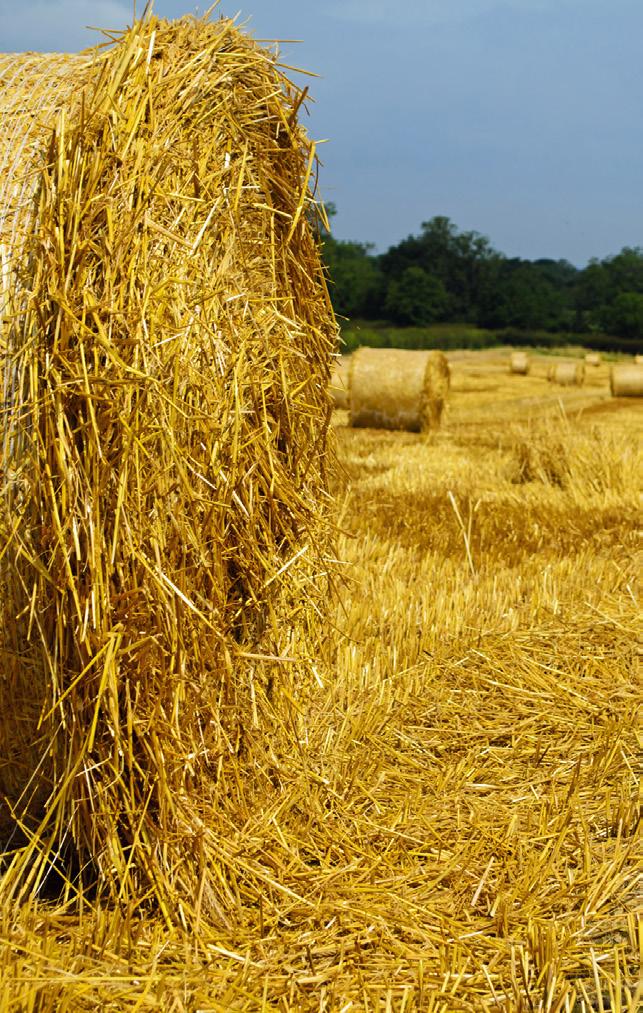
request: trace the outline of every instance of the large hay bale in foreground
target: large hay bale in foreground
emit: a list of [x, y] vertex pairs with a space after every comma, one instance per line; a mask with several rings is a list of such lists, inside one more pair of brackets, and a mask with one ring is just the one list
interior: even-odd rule
[[335, 409], [349, 409], [349, 404], [350, 356], [342, 356], [334, 360], [331, 372], [330, 391]]
[[610, 388], [613, 396], [622, 397], [643, 397], [643, 365], [624, 363], [612, 367], [610, 371]]
[[563, 386], [582, 386], [584, 382], [585, 372], [585, 368], [583, 362], [560, 362], [551, 366], [548, 371], [548, 379], [557, 384]]
[[230, 21], [147, 19], [99, 54], [70, 57], [0, 56], [0, 242], [3, 262], [2, 345], [5, 389], [0, 610], [0, 796], [8, 797], [2, 836], [19, 828], [24, 840], [0, 885], [2, 897], [38, 890], [55, 858], [122, 904], [155, 899], [168, 919], [222, 918], [244, 887], [234, 861], [231, 828], [247, 817], [245, 794], [269, 789], [298, 747], [301, 703], [308, 691], [310, 634], [325, 612], [327, 560], [329, 366], [337, 335], [309, 214], [314, 148], [295, 121], [302, 94], [283, 77], [274, 56], [243, 36]]
[[512, 374], [527, 375], [529, 372], [530, 365], [527, 353], [523, 351], [516, 351], [511, 354], [510, 361], [510, 371]]
[[438, 351], [387, 349], [375, 349], [364, 347], [352, 354], [350, 380], [350, 426], [424, 432], [439, 426], [450, 383], [449, 365], [443, 353]]

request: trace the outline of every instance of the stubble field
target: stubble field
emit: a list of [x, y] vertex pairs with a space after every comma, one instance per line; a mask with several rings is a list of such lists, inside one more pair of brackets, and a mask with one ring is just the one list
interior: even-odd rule
[[643, 402], [609, 396], [606, 365], [590, 370], [584, 388], [555, 388], [545, 380], [547, 360], [535, 358], [531, 376], [509, 376], [507, 352], [453, 353], [452, 394], [442, 430], [428, 437], [348, 428], [344, 412], [334, 416], [340, 466], [335, 492], [338, 508], [339, 605], [315, 673], [317, 683], [292, 775], [230, 829], [236, 852], [275, 881], [263, 904], [251, 906], [240, 889], [236, 922], [192, 941], [150, 917], [132, 926], [128, 912], [87, 910], [80, 918], [58, 901], [0, 912], [0, 1013], [22, 1010], [315, 1011], [637, 1010], [641, 931], [636, 912], [639, 879], [637, 706], [640, 698], [637, 595]]

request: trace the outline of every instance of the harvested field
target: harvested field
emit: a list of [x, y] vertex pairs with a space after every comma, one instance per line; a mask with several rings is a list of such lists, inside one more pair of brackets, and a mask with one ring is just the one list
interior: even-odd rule
[[534, 359], [529, 377], [511, 378], [504, 353], [470, 353], [452, 357], [452, 391], [440, 431], [432, 436], [349, 428], [345, 411], [333, 416], [341, 466], [335, 485], [340, 533], [337, 552], [345, 577], [315, 672], [316, 693], [306, 701], [297, 749], [274, 780], [227, 809], [226, 853], [262, 887], [253, 898], [242, 888], [225, 927], [204, 921], [188, 934], [149, 911], [60, 895], [3, 907], [0, 917], [0, 1011], [170, 1010], [183, 1011], [500, 1011], [636, 1011], [641, 935], [635, 910], [641, 886], [637, 851], [639, 758], [636, 736], [639, 606], [642, 403], [609, 398], [609, 365], [592, 370], [591, 386], [551, 393], [545, 357]]

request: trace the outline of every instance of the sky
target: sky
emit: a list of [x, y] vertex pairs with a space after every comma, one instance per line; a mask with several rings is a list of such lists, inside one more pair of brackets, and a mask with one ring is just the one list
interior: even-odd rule
[[[301, 40], [280, 45], [283, 61], [318, 75], [306, 79], [313, 97], [305, 127], [320, 144], [322, 197], [338, 207], [333, 229], [337, 238], [372, 243], [379, 252], [420, 230], [422, 221], [445, 214], [462, 230], [475, 230], [489, 237], [494, 247], [509, 256], [565, 258], [581, 267], [592, 257], [606, 257], [626, 246], [643, 246], [643, 58], [643, 0], [222, 0], [215, 15], [236, 16], [257, 39]], [[120, 28], [132, 21], [132, 0], [0, 0], [0, 51], [44, 50], [73, 51], [94, 43], [98, 36], [84, 26]], [[189, 0], [156, 0], [155, 13], [174, 18], [197, 10]]]

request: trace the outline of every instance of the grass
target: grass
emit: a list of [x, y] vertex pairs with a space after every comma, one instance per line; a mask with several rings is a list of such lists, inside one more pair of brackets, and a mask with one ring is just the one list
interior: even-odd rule
[[[637, 546], [643, 405], [610, 399], [605, 366], [593, 371], [590, 387], [554, 390], [544, 379], [546, 361], [536, 358], [529, 377], [510, 377], [506, 353], [493, 351], [452, 356], [453, 392], [441, 432], [429, 436], [348, 429], [344, 413], [334, 416], [341, 469], [335, 488], [340, 533], [337, 551], [346, 578], [316, 673], [317, 691], [303, 715], [291, 768], [231, 822], [225, 845], [240, 869], [237, 914], [224, 926], [187, 935], [149, 914], [87, 903], [80, 909], [54, 898], [0, 911], [0, 1012], [112, 1010], [229, 1011], [544, 1011], [628, 1011], [638, 1009], [641, 932], [634, 909], [640, 886], [638, 848]], [[243, 868], [263, 885], [254, 901], [243, 885]]]

